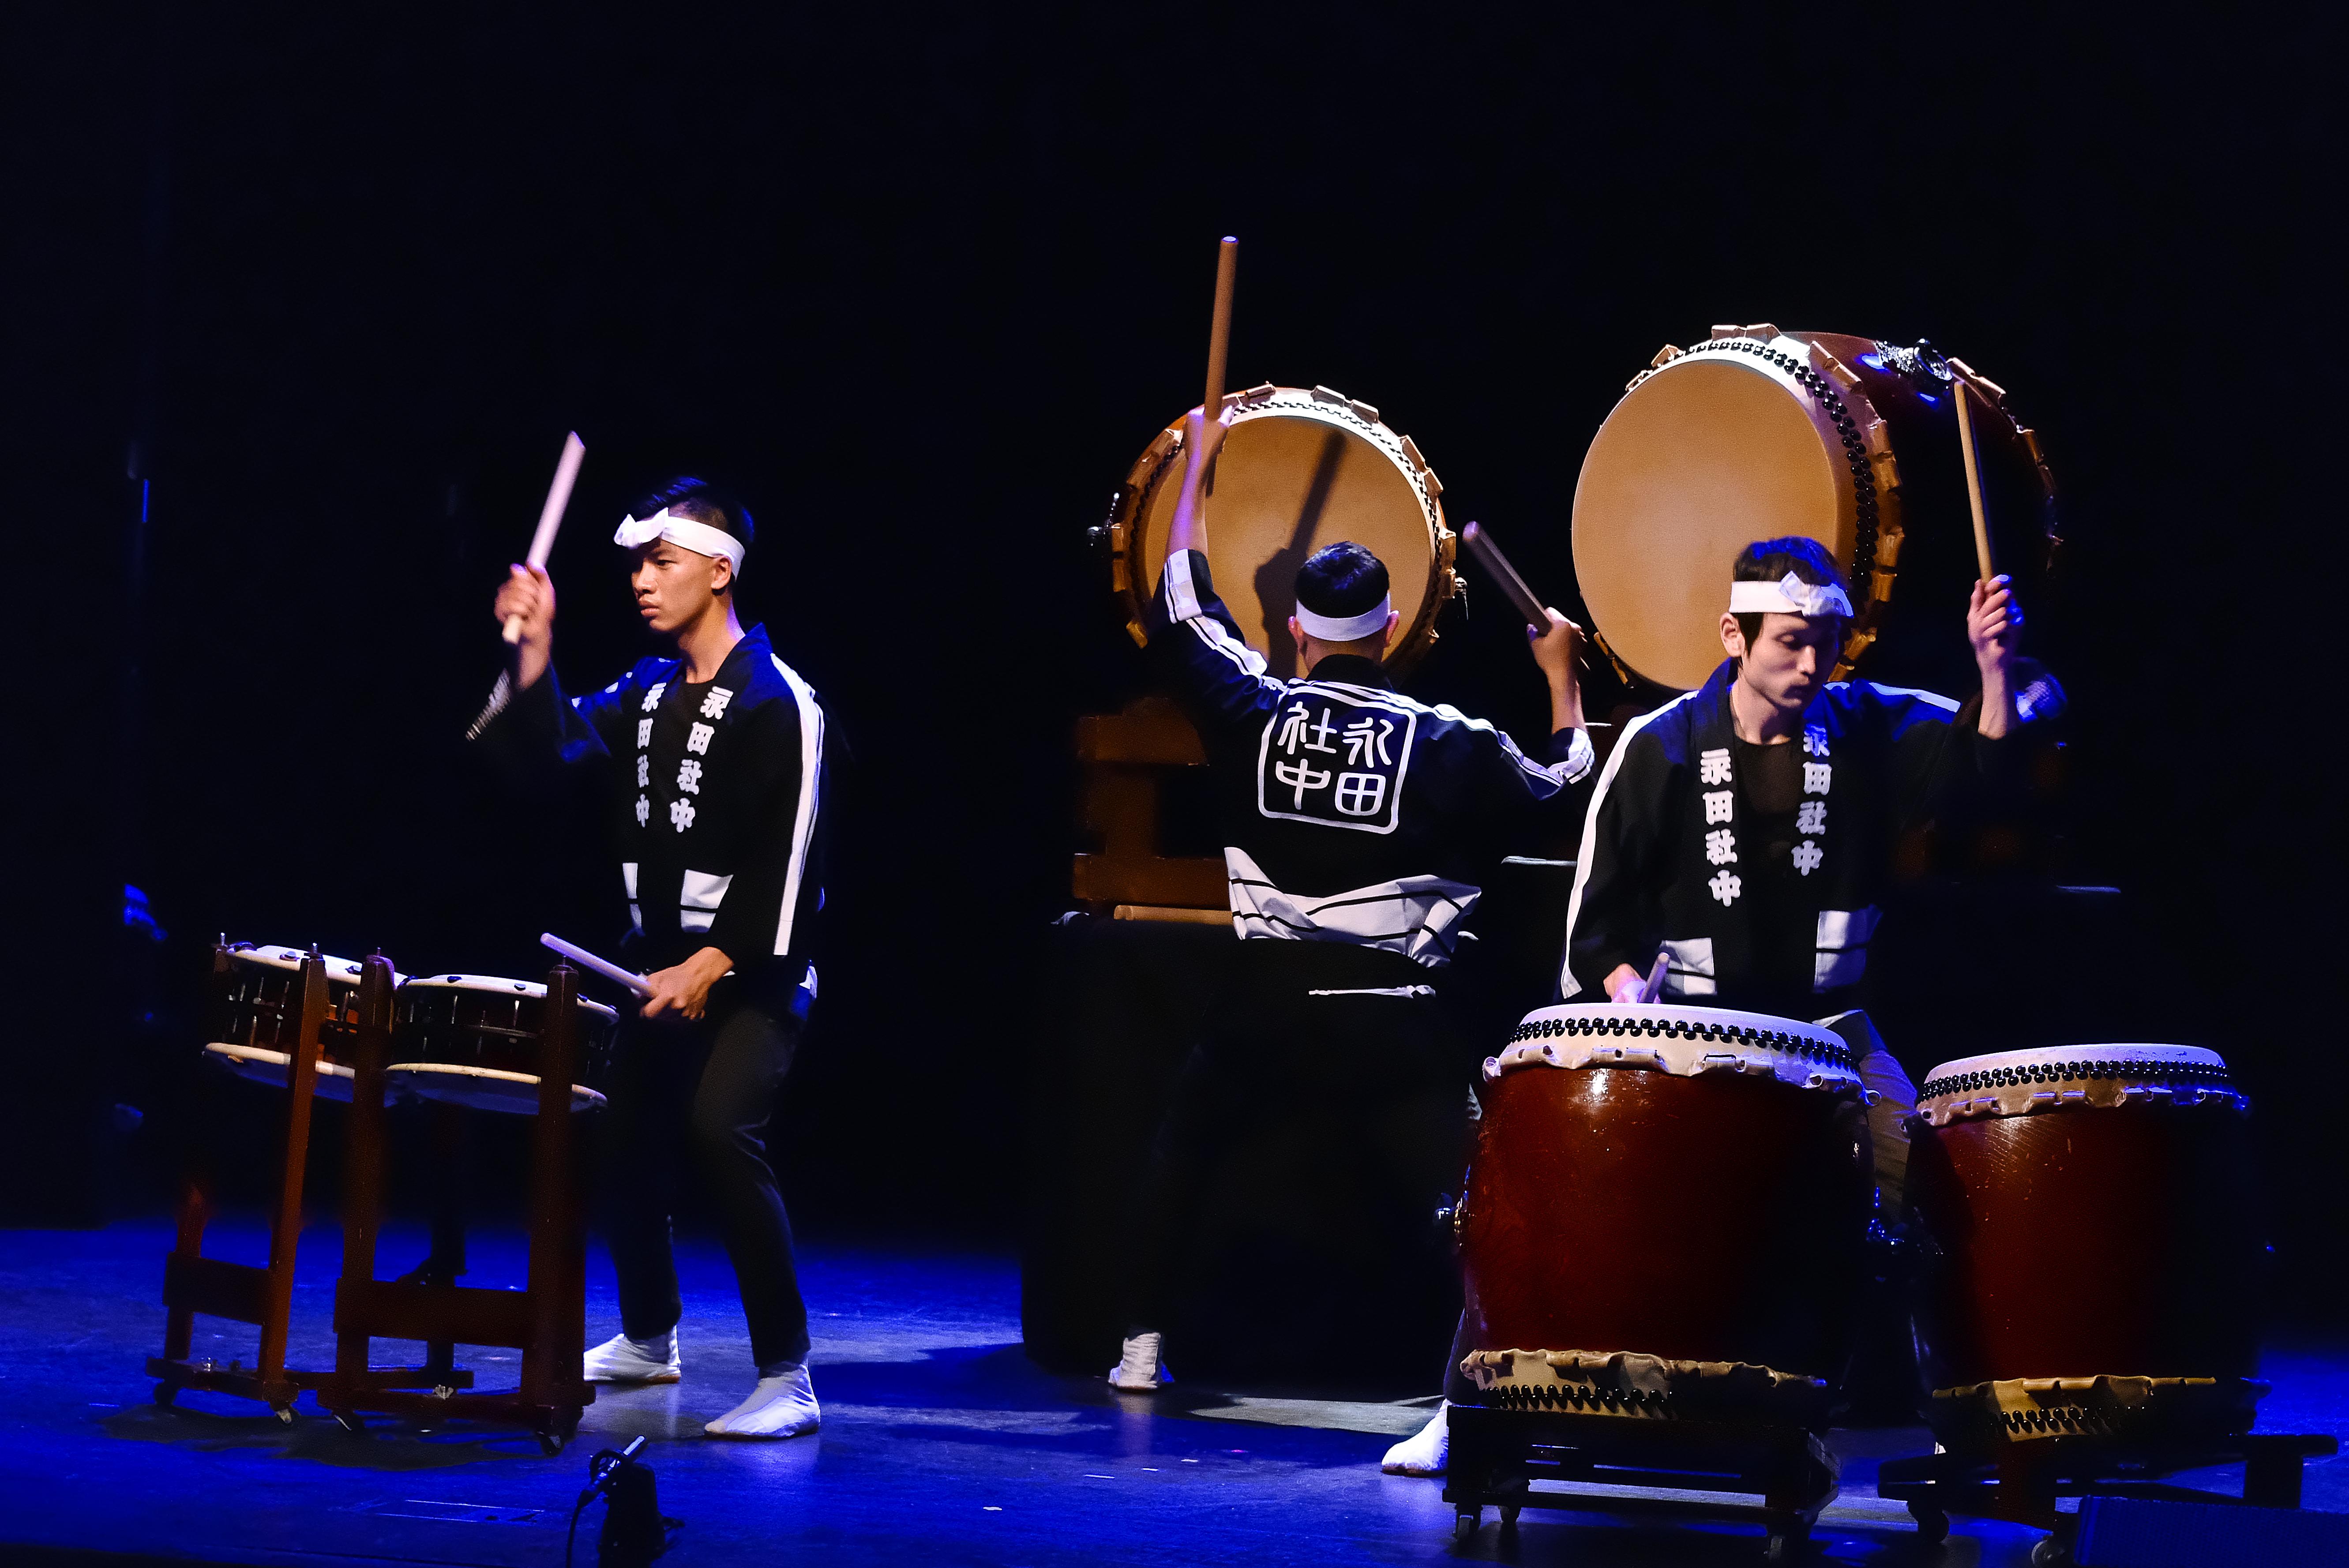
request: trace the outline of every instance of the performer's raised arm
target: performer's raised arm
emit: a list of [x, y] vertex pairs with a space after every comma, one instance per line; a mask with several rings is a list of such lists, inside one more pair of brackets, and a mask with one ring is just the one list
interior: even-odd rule
[[2020, 724], [2011, 676], [2024, 619], [2013, 590], [2011, 576], [2002, 573], [1987, 582], [1976, 581], [1971, 592], [1967, 620], [1967, 632], [1982, 683], [1982, 703], [1978, 723], [1979, 733], [1989, 739], [2003, 738]]
[[514, 563], [508, 579], [499, 587], [492, 612], [502, 626], [515, 619], [521, 623], [516, 647], [516, 688], [527, 691], [544, 675], [551, 662], [553, 628], [556, 609], [556, 597], [550, 575], [541, 567]]

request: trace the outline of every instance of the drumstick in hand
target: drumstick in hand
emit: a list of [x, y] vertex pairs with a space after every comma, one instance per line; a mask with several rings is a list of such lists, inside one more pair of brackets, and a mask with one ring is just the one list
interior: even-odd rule
[[1668, 971], [1669, 954], [1660, 953], [1651, 973], [1643, 983], [1638, 999], [1640, 1004], [1653, 1004], [1660, 995]]
[[[531, 567], [543, 571], [555, 541], [584, 454], [584, 444], [575, 431], [568, 435], [526, 559]], [[521, 615], [511, 615], [503, 626], [503, 641], [510, 645], [520, 644], [523, 624]]]
[[[1547, 608], [1497, 547], [1481, 523], [1471, 521], [1460, 534], [1462, 543], [1481, 568], [1498, 583], [1506, 596], [1534, 632], [1545, 633], [1549, 625]], [[1581, 668], [1588, 668], [1587, 655], [1578, 658]]]
[[1206, 475], [1208, 425], [1218, 418], [1226, 372], [1228, 332], [1236, 275], [1237, 239], [1226, 235], [1219, 246], [1216, 284], [1213, 308], [1205, 396], [1195, 424], [1186, 418], [1185, 471], [1168, 533], [1167, 552], [1170, 557], [1183, 551], [1205, 549], [1204, 530], [1197, 514]]
[[628, 989], [640, 997], [648, 998], [654, 994], [654, 988], [643, 975], [629, 972], [551, 934], [542, 934], [542, 944], [566, 958]]
[[1952, 383], [1967, 488], [1981, 579], [1987, 593], [1994, 582], [1995, 571], [1986, 521], [1977, 449], [1970, 407], [1973, 396], [1964, 377], [1957, 377]]

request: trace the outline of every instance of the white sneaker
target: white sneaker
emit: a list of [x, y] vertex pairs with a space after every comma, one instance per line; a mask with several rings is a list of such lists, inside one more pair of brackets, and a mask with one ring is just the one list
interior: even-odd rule
[[673, 1330], [665, 1336], [666, 1346], [657, 1340], [636, 1341], [622, 1334], [585, 1352], [583, 1377], [588, 1382], [639, 1384], [679, 1383], [681, 1371], [677, 1336]]
[[1435, 1415], [1419, 1433], [1391, 1447], [1381, 1466], [1383, 1473], [1418, 1477], [1436, 1477], [1445, 1473], [1448, 1460], [1448, 1404], [1439, 1408]]
[[776, 1377], [760, 1378], [750, 1396], [729, 1413], [706, 1424], [704, 1431], [711, 1437], [748, 1439], [786, 1439], [818, 1430], [821, 1422], [820, 1409], [804, 1364]]
[[1123, 1340], [1121, 1363], [1109, 1372], [1107, 1379], [1112, 1386], [1124, 1392], [1152, 1392], [1174, 1380], [1161, 1359], [1162, 1334], [1154, 1330]]

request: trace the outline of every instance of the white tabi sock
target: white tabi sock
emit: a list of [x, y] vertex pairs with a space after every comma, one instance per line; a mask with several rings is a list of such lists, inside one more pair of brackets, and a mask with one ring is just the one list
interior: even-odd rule
[[1433, 1418], [1416, 1434], [1391, 1447], [1381, 1464], [1383, 1473], [1420, 1477], [1433, 1477], [1444, 1474], [1448, 1463], [1448, 1403], [1439, 1408]]
[[818, 1430], [820, 1424], [820, 1410], [805, 1365], [792, 1367], [778, 1376], [760, 1377], [750, 1396], [725, 1415], [706, 1424], [705, 1431], [712, 1437], [747, 1439], [786, 1439]]

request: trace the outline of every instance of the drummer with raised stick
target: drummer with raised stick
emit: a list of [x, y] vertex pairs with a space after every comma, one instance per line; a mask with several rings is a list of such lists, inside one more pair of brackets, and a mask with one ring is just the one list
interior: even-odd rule
[[1630, 724], [1601, 776], [1578, 855], [1558, 993], [1563, 1000], [1655, 1000], [1645, 981], [1653, 965], [1664, 965], [1663, 1000], [1815, 1020], [1845, 1037], [1877, 1102], [1869, 1115], [1880, 1208], [1888, 1222], [1900, 1217], [1913, 1088], [1862, 1009], [1868, 954], [1899, 836], [1962, 787], [2012, 782], [2022, 726], [2013, 676], [2023, 615], [2003, 574], [1975, 582], [1964, 622], [1982, 686], [1963, 703], [1933, 693], [1828, 678], [1853, 609], [1837, 563], [1816, 540], [1793, 537], [1754, 542], [1735, 556], [1718, 629], [1725, 660], [1700, 687]]
[[[1210, 1006], [1158, 1130], [1128, 1231], [1127, 1332], [1113, 1387], [1145, 1393], [1166, 1380], [1162, 1339], [1174, 1264], [1196, 1214], [1200, 1188], [1217, 1158], [1344, 1061], [1343, 1079], [1359, 1119], [1392, 1130], [1393, 1191], [1413, 1209], [1457, 1184], [1467, 1061], [1434, 997], [1481, 895], [1480, 881], [1533, 816], [1575, 809], [1574, 789], [1595, 768], [1574, 667], [1579, 629], [1552, 610], [1530, 631], [1533, 656], [1549, 683], [1551, 733], [1531, 757], [1491, 724], [1402, 695], [1381, 662], [1397, 628], [1385, 563], [1356, 542], [1330, 543], [1299, 568], [1288, 632], [1299, 650], [1303, 678], [1274, 679], [1214, 590], [1203, 495], [1224, 432], [1222, 378], [1235, 245], [1223, 242], [1206, 397], [1185, 423], [1186, 464], [1157, 591], [1143, 616], [1155, 677], [1191, 713], [1205, 743], [1222, 825], [1233, 923], [1241, 940], [1230, 984]], [[1415, 1217], [1398, 1229], [1424, 1233]]]
[[788, 1438], [816, 1429], [821, 1416], [806, 1367], [810, 1343], [788, 1220], [767, 1154], [766, 1130], [815, 992], [814, 930], [823, 898], [826, 718], [811, 687], [776, 656], [763, 627], [742, 628], [734, 593], [753, 533], [741, 504], [705, 481], [681, 478], [640, 503], [616, 531], [640, 620], [676, 656], [647, 658], [598, 692], [566, 699], [552, 668], [554, 587], [540, 562], [515, 566], [495, 598], [497, 621], [515, 628], [514, 662], [473, 734], [514, 771], [544, 786], [569, 771], [591, 772], [607, 799], [616, 855], [615, 913], [625, 900], [628, 929], [619, 951], [641, 973], [639, 1014], [622, 1016], [604, 1130], [608, 1239], [618, 1278], [622, 1333], [587, 1353], [585, 1375], [591, 1382], [678, 1382], [679, 1289], [670, 1249], [670, 1218], [688, 1162], [716, 1202], [749, 1325], [757, 1383], [746, 1399], [706, 1426], [713, 1437]]

